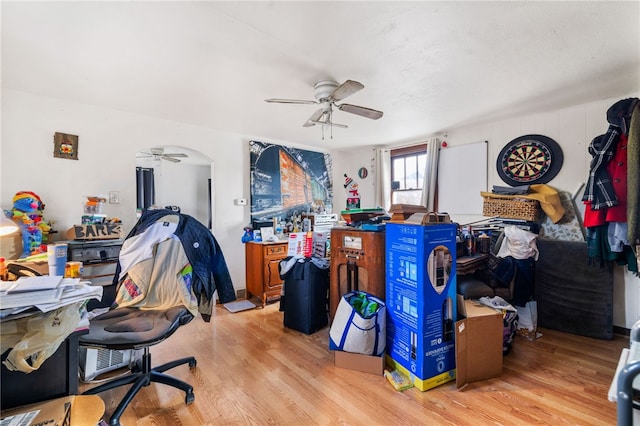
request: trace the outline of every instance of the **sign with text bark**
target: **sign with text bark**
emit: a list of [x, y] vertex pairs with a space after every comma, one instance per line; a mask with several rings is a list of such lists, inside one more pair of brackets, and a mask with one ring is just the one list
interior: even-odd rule
[[70, 240], [89, 240], [112, 239], [117, 239], [122, 237], [122, 225], [118, 223], [116, 224], [106, 223], [108, 224], [97, 224], [75, 225], [66, 232], [66, 238]]

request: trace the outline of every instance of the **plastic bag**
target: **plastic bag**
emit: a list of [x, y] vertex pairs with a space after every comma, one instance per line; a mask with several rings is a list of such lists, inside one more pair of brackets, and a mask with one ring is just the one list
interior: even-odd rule
[[529, 231], [523, 230], [513, 225], [509, 225], [504, 228], [504, 239], [497, 254], [498, 257], [503, 258], [510, 256], [516, 259], [521, 259], [534, 258], [537, 262], [539, 255], [536, 242], [537, 235]]
[[503, 356], [511, 352], [512, 346], [518, 327], [519, 316], [518, 315], [518, 309], [526, 309], [523, 307], [517, 308], [507, 302], [502, 298], [498, 296], [490, 297], [486, 296], [479, 299], [480, 303], [498, 310], [502, 313], [503, 319]]
[[540, 333], [537, 333], [537, 319], [538, 321], [537, 305], [537, 301], [528, 301], [524, 307], [516, 306], [519, 318], [518, 325], [517, 334], [525, 337], [530, 340], [534, 340], [542, 336]]
[[45, 360], [55, 353], [60, 345], [77, 327], [81, 318], [80, 309], [83, 302], [72, 304], [44, 314], [8, 321], [2, 324], [3, 331], [0, 343], [0, 350], [4, 353], [8, 348], [12, 348], [3, 364], [10, 371], [19, 371], [27, 373], [37, 370]]

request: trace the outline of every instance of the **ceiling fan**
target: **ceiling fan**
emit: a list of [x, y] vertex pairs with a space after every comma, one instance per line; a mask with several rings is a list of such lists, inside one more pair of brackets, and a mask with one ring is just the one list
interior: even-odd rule
[[188, 158], [187, 154], [181, 153], [164, 153], [164, 148], [150, 148], [148, 152], [142, 152], [143, 155], [138, 155], [138, 158], [152, 158], [155, 160], [164, 160], [176, 163], [182, 161], [178, 158]]
[[364, 85], [356, 81], [348, 80], [341, 84], [331, 80], [323, 80], [314, 84], [314, 93], [315, 101], [309, 100], [284, 99], [272, 98], [264, 100], [271, 103], [306, 104], [318, 104], [322, 107], [314, 112], [310, 117], [303, 125], [303, 127], [310, 127], [318, 124], [323, 126], [323, 140], [324, 138], [324, 126], [347, 128], [346, 125], [333, 122], [332, 118], [333, 108], [365, 117], [376, 120], [383, 116], [383, 112], [366, 107], [343, 103], [339, 105], [337, 102], [363, 89]]

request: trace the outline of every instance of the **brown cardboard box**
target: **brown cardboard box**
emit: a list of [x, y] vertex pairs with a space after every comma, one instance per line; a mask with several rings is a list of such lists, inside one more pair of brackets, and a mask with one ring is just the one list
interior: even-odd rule
[[[20, 416], [30, 413], [35, 413], [33, 418], [29, 418], [28, 422], [18, 424], [33, 425], [42, 424], [80, 426], [97, 425], [104, 413], [105, 407], [104, 403], [100, 397], [96, 395], [80, 395], [78, 396], [71, 396], [45, 401], [40, 403], [27, 405], [2, 412], [1, 418], [6, 419], [12, 416]], [[25, 420], [29, 417], [25, 416]]]
[[466, 318], [456, 322], [455, 332], [456, 346], [456, 383], [458, 390], [469, 383], [499, 376], [502, 374], [503, 362], [503, 318], [501, 313], [492, 308], [480, 304], [471, 300], [462, 300], [459, 296], [458, 303], [458, 312]]
[[391, 215], [391, 222], [403, 222], [411, 216], [412, 214], [420, 212], [424, 213], [428, 213], [430, 211], [425, 207], [420, 205], [402, 204], [392, 204], [388, 210]]
[[74, 225], [73, 227], [66, 231], [65, 237], [69, 240], [90, 240], [113, 239], [120, 239], [123, 235], [121, 223], [107, 223], [105, 224]]
[[334, 364], [336, 367], [354, 370], [379, 375], [383, 375], [384, 369], [384, 356], [372, 356], [360, 354], [341, 351], [334, 351]]
[[291, 232], [288, 237], [288, 256], [319, 257], [326, 257], [326, 249], [327, 241], [330, 237], [328, 232]]

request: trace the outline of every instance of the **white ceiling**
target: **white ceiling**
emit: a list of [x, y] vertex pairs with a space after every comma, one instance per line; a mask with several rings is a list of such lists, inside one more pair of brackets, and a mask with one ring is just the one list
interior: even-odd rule
[[[640, 2], [382, 2], [378, 1], [242, 2], [2, 2], [2, 87], [132, 112], [238, 133], [268, 141], [280, 141], [336, 149], [366, 145], [384, 145], [417, 141], [457, 126], [518, 114], [530, 113], [624, 95], [640, 89]], [[347, 130], [334, 128], [332, 141], [326, 132], [324, 142], [320, 126], [305, 128], [301, 126], [318, 107], [313, 105], [268, 104], [264, 98], [313, 99], [313, 83], [322, 79], [358, 80], [366, 87], [344, 101], [384, 111], [384, 116], [376, 121], [340, 111], [334, 113], [334, 121], [350, 126]]]

